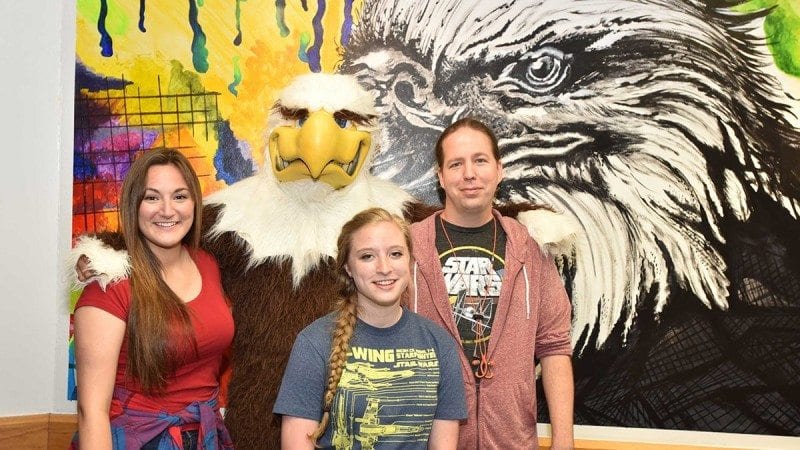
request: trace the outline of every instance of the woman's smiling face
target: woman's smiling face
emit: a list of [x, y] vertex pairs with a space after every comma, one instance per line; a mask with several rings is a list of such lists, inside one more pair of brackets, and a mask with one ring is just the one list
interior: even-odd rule
[[349, 257], [345, 266], [346, 271], [353, 278], [357, 293], [359, 308], [393, 307], [399, 304], [401, 296], [406, 289], [410, 281], [410, 252], [407, 246], [402, 230], [395, 224], [391, 222], [379, 222], [366, 225], [353, 234]]
[[148, 168], [144, 196], [139, 206], [138, 217], [138, 226], [140, 231], [151, 249], [156, 255], [181, 245], [183, 239], [191, 228], [194, 218], [194, 203], [188, 186], [179, 169], [171, 164], [164, 165], [154, 165]]

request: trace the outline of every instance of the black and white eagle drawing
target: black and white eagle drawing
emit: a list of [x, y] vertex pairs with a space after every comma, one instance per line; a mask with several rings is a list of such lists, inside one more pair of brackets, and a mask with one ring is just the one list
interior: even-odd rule
[[[549, 205], [580, 222], [583, 233], [574, 252], [557, 258], [573, 302], [577, 424], [791, 435], [800, 435], [800, 137], [799, 102], [785, 93], [769, 67], [761, 23], [768, 11], [744, 14], [733, 9], [740, 2], [721, 0], [424, 0], [420, 1], [368, 0], [364, 4], [339, 70], [355, 75], [376, 96], [383, 127], [382, 142], [373, 171], [395, 181], [421, 199], [437, 202], [433, 144], [442, 128], [461, 116], [472, 115], [488, 121], [498, 133], [506, 177], [498, 195], [501, 201], [531, 200]], [[545, 403], [540, 401], [540, 421], [547, 421]]]

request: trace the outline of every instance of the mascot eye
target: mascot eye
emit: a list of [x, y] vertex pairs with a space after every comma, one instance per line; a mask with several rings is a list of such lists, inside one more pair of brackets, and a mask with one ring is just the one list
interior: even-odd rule
[[508, 65], [501, 74], [498, 80], [500, 85], [512, 85], [522, 90], [535, 93], [546, 92], [557, 87], [562, 83], [569, 73], [571, 57], [554, 48], [543, 48], [526, 55], [518, 61]]
[[335, 120], [338, 126], [343, 129], [347, 127], [348, 123], [348, 120], [343, 118], [335, 118]]

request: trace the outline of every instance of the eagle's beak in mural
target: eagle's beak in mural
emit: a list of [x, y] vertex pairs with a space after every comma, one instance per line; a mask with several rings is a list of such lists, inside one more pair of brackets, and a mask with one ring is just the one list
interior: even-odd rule
[[277, 127], [272, 133], [269, 139], [269, 156], [272, 170], [279, 181], [286, 182], [310, 179], [327, 183], [336, 190], [351, 184], [362, 168], [367, 157], [371, 144], [370, 132], [360, 131], [349, 121], [335, 118], [334, 114], [321, 109], [309, 113], [307, 117], [296, 121], [295, 125]]

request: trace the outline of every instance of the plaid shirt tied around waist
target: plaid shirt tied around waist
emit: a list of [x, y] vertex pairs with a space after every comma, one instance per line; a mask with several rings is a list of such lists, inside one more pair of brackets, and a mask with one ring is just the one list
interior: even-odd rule
[[[193, 402], [181, 411], [170, 413], [157, 410], [158, 406], [154, 404], [152, 410], [133, 409], [127, 405], [134, 394], [121, 387], [115, 387], [111, 404], [111, 426], [112, 448], [116, 450], [128, 450], [137, 449], [166, 431], [159, 442], [159, 450], [183, 450], [183, 442], [181, 434], [181, 426], [189, 424], [199, 424], [198, 433], [198, 450], [233, 450], [233, 445], [219, 410], [216, 391], [209, 400]], [[78, 433], [75, 433], [69, 450], [78, 450]]]

